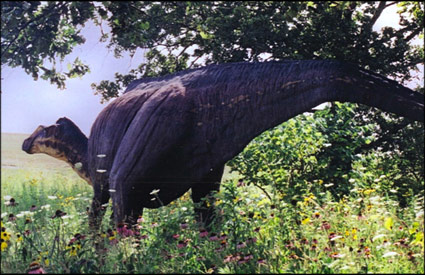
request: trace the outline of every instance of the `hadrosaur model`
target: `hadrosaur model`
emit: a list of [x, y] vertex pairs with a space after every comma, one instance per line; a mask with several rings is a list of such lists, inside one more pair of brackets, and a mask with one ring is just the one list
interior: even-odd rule
[[[90, 138], [86, 138], [74, 123], [66, 118], [59, 119], [55, 125], [48, 127], [40, 126], [23, 144], [23, 150], [29, 153], [45, 153], [69, 163], [94, 189], [90, 218], [91, 224], [96, 227], [102, 219], [102, 206], [112, 198], [114, 217], [117, 224], [123, 222], [134, 223], [145, 208], [156, 208], [168, 204], [181, 196], [191, 188], [193, 201], [197, 202], [219, 188], [225, 163], [243, 150], [250, 141], [264, 131], [279, 124], [324, 102], [335, 101], [362, 103], [418, 121], [424, 122], [424, 96], [375, 73], [361, 69], [354, 65], [332, 60], [312, 60], [258, 63], [229, 63], [188, 70], [162, 77], [143, 79], [132, 82], [122, 96], [111, 102], [98, 116], [91, 129]], [[208, 206], [204, 201], [196, 210], [198, 219], [208, 224], [211, 220], [213, 205]]]

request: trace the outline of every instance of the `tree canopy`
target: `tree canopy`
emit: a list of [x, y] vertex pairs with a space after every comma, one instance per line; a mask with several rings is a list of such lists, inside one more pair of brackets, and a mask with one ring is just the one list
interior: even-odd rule
[[[76, 46], [84, 43], [85, 39], [80, 32], [90, 19], [98, 26], [101, 33], [101, 41], [107, 43], [117, 59], [127, 52], [133, 57], [138, 49], [147, 49], [144, 57], [134, 56], [143, 61], [137, 68], [124, 75], [117, 73], [114, 81], [105, 80], [91, 85], [93, 89], [104, 101], [117, 97], [133, 79], [145, 77], [159, 76], [186, 69], [214, 63], [300, 59], [336, 59], [358, 64], [362, 67], [406, 83], [414, 78], [412, 74], [424, 60], [423, 45], [419, 46], [410, 43], [416, 39], [424, 39], [424, 3], [412, 1], [383, 1], [369, 2], [347, 1], [280, 1], [168, 1], [164, 2], [132, 1], [80, 1], [76, 2], [60, 1], [1, 1], [1, 57], [2, 65], [21, 67], [36, 80], [39, 76], [64, 89], [66, 85], [66, 79], [86, 74], [90, 69], [89, 64], [83, 64], [78, 58], [68, 66], [68, 71], [58, 71], [57, 66]], [[293, 142], [298, 141], [297, 146], [283, 149], [279, 159], [285, 158], [290, 150], [293, 166], [284, 171], [292, 171], [288, 182], [308, 182], [316, 180], [339, 183], [334, 188], [337, 193], [349, 180], [348, 174], [355, 165], [368, 159], [357, 157], [371, 150], [380, 156], [374, 159], [372, 167], [394, 171], [392, 185], [407, 189], [412, 186], [418, 190], [423, 189], [424, 180], [423, 167], [423, 125], [354, 104], [333, 104], [328, 110], [315, 113], [316, 123], [304, 117], [283, 126]], [[400, 28], [386, 27], [379, 33], [372, 28], [386, 8], [397, 5]], [[246, 158], [255, 155], [249, 146], [243, 159], [237, 162], [240, 171], [258, 180], [257, 173], [265, 167], [254, 170], [252, 163]], [[298, 140], [305, 135], [304, 131], [320, 133], [310, 139]], [[312, 147], [302, 152], [294, 150], [302, 146]], [[251, 164], [250, 168], [243, 170], [243, 161]], [[286, 137], [276, 130], [275, 134], [286, 141]], [[102, 27], [106, 23], [111, 31], [105, 32]], [[265, 145], [267, 135], [260, 138]], [[298, 171], [304, 171], [304, 176], [299, 176]], [[316, 168], [307, 170], [308, 164]]]
[[[56, 62], [72, 52], [74, 47], [86, 41], [80, 33], [87, 21], [92, 20], [99, 26], [102, 38], [119, 58], [126, 50], [133, 56], [138, 48], [148, 49], [145, 61], [135, 70], [126, 75], [117, 74], [115, 82], [105, 81], [91, 86], [106, 100], [117, 96], [130, 81], [136, 78], [162, 75], [192, 67], [213, 63], [293, 59], [313, 59], [334, 58], [359, 64], [363, 67], [385, 75], [407, 80], [411, 79], [410, 71], [423, 61], [423, 48], [410, 45], [410, 41], [423, 34], [424, 22], [423, 3], [410, 1], [403, 2], [389, 1], [364, 3], [355, 1], [303, 2], [248, 1], [244, 2], [222, 1], [168, 1], [164, 2], [132, 1], [45, 1], [3, 1], [1, 20], [1, 55], [2, 65], [21, 67], [36, 80], [40, 76], [61, 88], [65, 87], [66, 79], [83, 75], [89, 71], [89, 65], [81, 62], [78, 58], [68, 67], [68, 71], [58, 71]], [[401, 29], [387, 27], [380, 33], [373, 30], [373, 26], [386, 8], [392, 5], [398, 5]], [[102, 22], [106, 22], [112, 31], [103, 33]]]

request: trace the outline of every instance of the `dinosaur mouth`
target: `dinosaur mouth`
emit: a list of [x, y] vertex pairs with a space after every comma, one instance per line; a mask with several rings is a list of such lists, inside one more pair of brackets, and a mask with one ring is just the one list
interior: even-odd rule
[[27, 138], [26, 141], [25, 139], [22, 145], [22, 150], [28, 153], [28, 154], [32, 154], [31, 150], [32, 148], [32, 140], [31, 138]]

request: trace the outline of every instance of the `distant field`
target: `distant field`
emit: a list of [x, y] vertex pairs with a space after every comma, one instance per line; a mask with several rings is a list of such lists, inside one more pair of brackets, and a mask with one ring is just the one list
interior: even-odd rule
[[1, 133], [1, 169], [31, 169], [64, 170], [62, 171], [72, 170], [69, 165], [61, 161], [55, 159], [47, 155], [43, 154], [35, 154], [31, 155], [24, 152], [21, 148], [23, 141], [30, 135], [27, 134]]

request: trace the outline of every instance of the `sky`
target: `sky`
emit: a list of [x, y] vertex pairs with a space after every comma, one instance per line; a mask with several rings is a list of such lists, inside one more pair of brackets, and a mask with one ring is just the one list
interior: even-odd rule
[[[100, 95], [95, 95], [90, 87], [91, 83], [98, 83], [102, 80], [114, 80], [114, 75], [117, 71], [125, 75], [143, 61], [143, 50], [138, 50], [132, 59], [128, 55], [116, 60], [111, 49], [107, 49], [106, 44], [99, 42], [100, 34], [99, 28], [89, 21], [81, 32], [86, 39], [84, 44], [76, 47], [70, 55], [66, 57], [62, 64], [63, 70], [67, 72], [67, 64], [72, 62], [77, 56], [84, 63], [89, 65], [91, 72], [80, 78], [71, 79], [66, 81], [66, 90], [60, 90], [49, 82], [41, 79], [35, 81], [20, 68], [10, 68], [2, 65], [1, 76], [1, 132], [10, 133], [23, 133], [30, 134], [40, 125], [53, 125], [60, 117], [67, 117], [76, 123], [85, 134], [89, 136], [91, 126], [102, 109], [106, 107], [108, 103], [100, 104]], [[395, 13], [397, 6], [393, 5], [386, 9], [374, 26], [375, 31], [385, 26], [398, 27], [399, 16]], [[108, 27], [103, 25], [103, 31], [107, 32]], [[416, 84], [410, 84], [412, 89]], [[423, 67], [420, 75], [423, 75]]]

